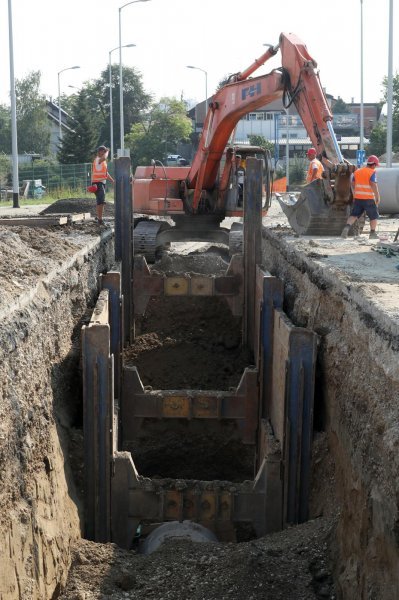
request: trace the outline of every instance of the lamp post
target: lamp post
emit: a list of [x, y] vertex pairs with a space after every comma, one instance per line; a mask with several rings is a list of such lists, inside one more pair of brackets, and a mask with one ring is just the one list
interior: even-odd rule
[[392, 167], [392, 144], [393, 122], [393, 0], [389, 0], [389, 21], [388, 64], [388, 75], [387, 98], [387, 130], [386, 153], [386, 166], [390, 168]]
[[364, 144], [364, 139], [363, 141], [364, 133], [364, 115], [363, 92], [363, 0], [360, 0], [360, 35], [361, 39], [360, 48], [361, 52], [360, 61], [360, 97], [360, 146], [361, 156], [363, 156]]
[[119, 57], [119, 74], [120, 96], [120, 145], [122, 156], [124, 152], [124, 125], [123, 102], [123, 84], [122, 61], [122, 52], [121, 29], [121, 15], [122, 9], [129, 5], [136, 3], [150, 1], [148, 0], [133, 0], [119, 7]]
[[[109, 93], [110, 115], [110, 147], [111, 153], [110, 160], [113, 160], [114, 151], [113, 128], [113, 108], [112, 85], [112, 72], [111, 55], [112, 53], [120, 47], [118, 46], [109, 51]], [[123, 48], [128, 47], [135, 47], [135, 44], [132, 43], [122, 46]]]
[[60, 86], [60, 74], [65, 71], [70, 70], [78, 69], [81, 67], [79, 66], [74, 66], [66, 68], [65, 68], [58, 72], [58, 104], [59, 120], [58, 118], [59, 124], [59, 139], [61, 142], [62, 138], [62, 130], [61, 111], [61, 102], [60, 95], [61, 97]]
[[205, 104], [204, 117], [204, 122], [207, 110], [207, 101], [208, 97], [207, 86], [207, 71], [206, 71], [203, 69], [195, 66], [189, 65], [187, 65], [186, 68], [188, 68], [198, 70], [204, 73], [205, 75]]
[[14, 74], [13, 45], [12, 13], [12, 5], [11, 0], [8, 0], [8, 13], [9, 35], [9, 52], [10, 74], [10, 89], [11, 105], [12, 149], [12, 169], [13, 191], [13, 208], [20, 208], [19, 201], [19, 184], [18, 161], [17, 136], [16, 105], [15, 83]]

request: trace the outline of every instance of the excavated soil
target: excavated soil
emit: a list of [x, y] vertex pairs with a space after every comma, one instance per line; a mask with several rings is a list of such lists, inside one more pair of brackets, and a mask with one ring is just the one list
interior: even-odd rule
[[250, 363], [250, 354], [241, 347], [241, 320], [233, 317], [226, 303], [216, 298], [151, 298], [146, 313], [136, 328], [140, 333], [133, 344], [125, 350], [125, 362], [137, 367], [144, 385], [157, 389], [198, 389], [227, 390], [238, 385], [244, 370]]
[[124, 551], [112, 544], [101, 545], [83, 540], [74, 546], [72, 570], [65, 589], [60, 598], [64, 600], [123, 599], [186, 600], [266, 600], [332, 600], [336, 599], [329, 562], [328, 550], [332, 521], [325, 519], [319, 519], [245, 544], [192, 543], [185, 541], [169, 541], [148, 557], [132, 551]]

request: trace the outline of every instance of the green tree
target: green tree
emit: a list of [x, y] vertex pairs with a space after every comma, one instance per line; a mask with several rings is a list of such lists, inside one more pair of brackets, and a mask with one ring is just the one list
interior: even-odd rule
[[188, 142], [192, 127], [191, 120], [187, 117], [185, 103], [174, 98], [163, 97], [159, 102], [154, 104], [146, 117], [142, 122], [134, 124], [131, 128], [129, 134], [125, 136], [125, 145], [131, 149], [132, 161], [134, 169], [139, 164], [150, 164], [151, 159], [166, 160], [167, 154], [176, 152], [178, 142]]
[[[396, 73], [393, 79], [393, 95], [392, 114], [393, 118], [392, 139], [392, 145], [394, 151], [399, 151], [399, 73]], [[387, 102], [388, 83], [388, 79], [384, 78], [383, 82], [384, 90], [384, 101]]]
[[69, 129], [64, 133], [61, 145], [58, 154], [59, 161], [63, 164], [77, 164], [91, 162], [98, 142], [98, 131], [92, 113], [89, 100], [84, 89], [82, 89], [77, 96], [76, 101], [72, 109], [72, 115], [73, 129]]
[[343, 98], [338, 97], [338, 98], [334, 105], [332, 109], [332, 113], [335, 114], [350, 114], [351, 112], [349, 108], [346, 103], [341, 99]]
[[373, 128], [370, 135], [370, 142], [367, 147], [367, 152], [370, 154], [374, 154], [380, 156], [385, 153], [386, 149], [387, 133], [387, 129], [385, 124], [381, 123], [377, 123]]
[[[140, 122], [140, 114], [149, 108], [151, 101], [151, 95], [145, 92], [142, 83], [142, 76], [136, 69], [123, 66], [123, 97], [124, 131], [129, 132], [133, 124]], [[110, 146], [110, 111], [109, 68], [107, 67], [101, 74], [99, 78], [86, 84], [85, 88], [93, 116], [97, 124], [100, 142]], [[119, 65], [113, 64], [111, 70], [113, 117], [113, 123], [115, 146], [119, 145], [120, 135], [120, 98], [119, 75]]]
[[[387, 134], [387, 128], [386, 123], [379, 122], [374, 126], [370, 135], [370, 143], [367, 148], [368, 153], [377, 154], [375, 155], [380, 156], [386, 152]], [[393, 93], [392, 114], [393, 118], [392, 137], [392, 147], [394, 152], [399, 151], [399, 74], [397, 73], [393, 78]], [[381, 107], [387, 100], [387, 95], [388, 81], [386, 76], [383, 81], [383, 88], [384, 98], [381, 102]]]
[[265, 136], [255, 134], [251, 134], [247, 136], [249, 141], [251, 145], [257, 146], [261, 146], [272, 152], [274, 151], [274, 143], [271, 142], [264, 137]]
[[10, 178], [11, 174], [11, 163], [8, 157], [9, 156], [3, 155], [5, 154], [0, 154], [0, 186], [5, 186]]
[[15, 82], [17, 122], [18, 140], [18, 153], [31, 152], [46, 155], [49, 153], [50, 141], [50, 126], [48, 121], [46, 101], [45, 96], [40, 93], [40, 85], [41, 75], [40, 71], [32, 71], [26, 77]]
[[7, 154], [11, 154], [11, 117], [10, 108], [4, 105], [0, 105], [0, 152]]

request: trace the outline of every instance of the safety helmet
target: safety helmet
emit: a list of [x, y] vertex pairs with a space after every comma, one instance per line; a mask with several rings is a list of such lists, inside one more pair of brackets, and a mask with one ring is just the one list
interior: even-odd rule
[[87, 191], [91, 193], [96, 193], [98, 188], [97, 189], [97, 185], [93, 184], [94, 185], [91, 185], [87, 187]]
[[317, 153], [315, 148], [311, 147], [313, 148], [309, 148], [307, 152], [307, 157], [311, 157], [311, 156], [315, 157]]
[[102, 151], [106, 151], [109, 149], [106, 147], [107, 146], [101, 145], [97, 148], [97, 152]]
[[374, 155], [370, 155], [367, 159], [367, 165], [372, 165], [379, 166], [379, 161], [378, 157]]

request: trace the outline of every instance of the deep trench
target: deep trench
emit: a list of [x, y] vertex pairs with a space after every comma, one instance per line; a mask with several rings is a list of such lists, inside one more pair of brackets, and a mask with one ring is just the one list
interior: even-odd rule
[[[285, 286], [284, 308], [294, 324], [314, 327], [320, 336], [316, 375], [314, 427], [315, 440], [314, 483], [311, 500], [311, 517], [330, 514], [340, 507], [339, 521], [332, 543], [335, 579], [342, 598], [368, 598], [378, 600], [392, 600], [398, 588], [398, 521], [394, 492], [390, 483], [394, 480], [396, 460], [383, 443], [382, 434], [389, 426], [378, 400], [383, 396], [385, 405], [399, 396], [399, 386], [396, 380], [389, 381], [369, 356], [368, 342], [371, 334], [379, 336], [367, 315], [358, 313], [340, 291], [318, 278], [312, 270], [282, 251], [276, 240], [265, 241], [264, 262], [270, 272], [282, 278]], [[155, 387], [166, 382], [168, 377], [180, 376], [171, 380], [178, 389], [188, 385], [221, 389], [220, 379], [214, 376], [222, 373], [223, 388], [236, 386], [243, 368], [251, 363], [252, 357], [242, 352], [240, 341], [241, 324], [236, 319], [229, 320], [227, 306], [219, 302], [213, 305], [208, 298], [202, 307], [197, 305], [195, 326], [188, 306], [183, 301], [173, 302], [175, 308], [153, 301], [138, 330], [146, 339], [148, 348], [159, 352], [159, 331], [163, 331], [170, 349], [166, 355], [177, 364], [184, 355], [198, 380], [183, 369], [164, 370], [163, 379], [157, 381], [150, 353], [139, 367], [145, 385]], [[156, 434], [148, 436], [133, 450], [140, 472], [149, 477], [186, 477], [195, 473], [197, 479], [224, 479], [233, 481], [253, 478], [254, 454], [236, 439], [234, 430], [227, 427], [220, 452], [221, 438], [193, 431], [190, 438], [177, 427], [160, 441]], [[54, 387], [54, 414], [66, 468], [66, 480], [75, 482], [64, 489], [52, 487], [52, 493], [69, 494], [78, 507], [81, 522], [84, 518], [82, 402], [78, 350], [78, 332], [89, 316], [87, 310], [76, 302], [76, 295], [71, 294], [69, 310], [75, 314], [64, 324], [63, 337], [70, 339], [70, 345], [62, 360], [54, 359], [54, 350], [57, 346], [57, 325], [49, 335], [54, 337], [53, 347], [45, 347], [49, 356], [40, 358], [48, 367], [48, 388]], [[213, 363], [204, 376], [186, 350], [189, 334], [182, 331], [181, 322], [186, 316], [193, 334], [190, 342], [212, 358]], [[50, 480], [54, 476], [54, 448], [49, 443], [48, 454], [39, 461]], [[85, 293], [91, 307], [97, 287], [96, 277], [83, 273], [90, 290]], [[60, 585], [44, 587], [37, 584], [41, 597], [48, 598]], [[358, 365], [359, 357], [368, 362], [369, 380], [365, 380]], [[113, 263], [97, 259], [97, 275]], [[309, 318], [308, 305], [321, 307], [317, 316]], [[350, 365], [355, 376], [349, 381], [343, 375]], [[210, 315], [218, 315], [217, 321], [206, 331]], [[69, 555], [70, 536], [66, 536], [64, 552]], [[370, 428], [368, 413], [372, 415], [377, 428]], [[170, 350], [173, 345], [172, 336], [176, 337], [176, 357]], [[362, 433], [356, 448], [353, 441], [360, 429]], [[46, 333], [37, 322], [37, 330], [44, 339]], [[61, 570], [56, 568], [55, 580], [62, 580]], [[158, 338], [150, 334], [156, 324]], [[325, 433], [322, 445], [318, 443], [320, 433]], [[165, 314], [174, 317], [166, 323]], [[341, 368], [344, 356], [346, 369]], [[369, 548], [373, 539], [374, 551]], [[40, 373], [44, 383], [45, 372]], [[27, 494], [21, 486], [21, 494]]]

